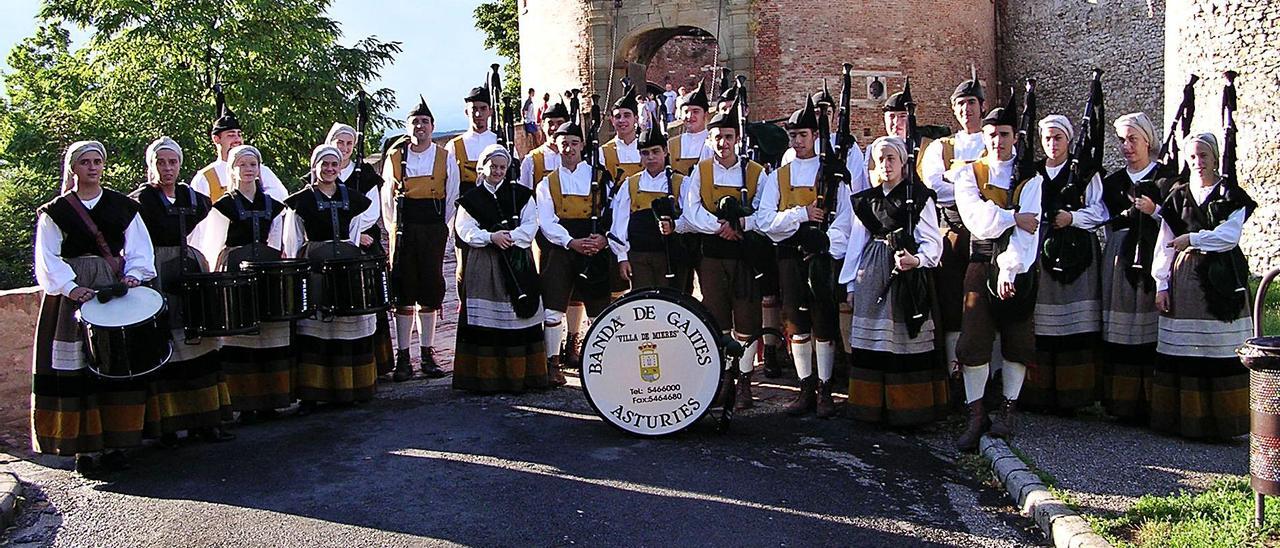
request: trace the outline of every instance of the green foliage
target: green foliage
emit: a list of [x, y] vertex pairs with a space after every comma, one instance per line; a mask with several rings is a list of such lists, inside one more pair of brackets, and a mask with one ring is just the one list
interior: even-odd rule
[[[13, 71], [2, 74], [8, 102], [0, 105], [0, 160], [10, 164], [0, 186], [16, 179], [44, 184], [50, 194], [58, 181], [62, 151], [73, 141], [90, 138], [103, 142], [108, 151], [107, 185], [124, 191], [143, 181], [145, 145], [164, 134], [183, 145], [185, 159], [182, 178], [188, 179], [215, 154], [208, 133], [214, 115], [211, 85], [223, 82], [229, 105], [245, 128], [246, 141], [262, 150], [269, 165], [290, 185], [306, 173], [310, 150], [321, 142], [333, 121], [355, 122], [354, 94], [370, 83], [401, 49], [400, 44], [367, 37], [348, 47], [340, 45], [340, 24], [324, 15], [331, 0], [44, 0], [35, 32], [9, 51], [8, 62]], [[395, 106], [391, 89], [370, 90], [371, 136], [396, 123], [385, 114]], [[89, 37], [85, 47], [72, 50], [68, 30], [70, 24], [85, 29]], [[35, 197], [38, 193], [3, 190], [0, 203]], [[30, 241], [23, 266], [0, 265], [0, 273], [29, 271]], [[34, 202], [15, 208], [26, 223], [32, 223]]]
[[29, 167], [10, 166], [0, 166], [0, 287], [7, 288], [31, 285], [33, 279], [32, 262], [35, 220], [34, 207], [51, 199], [55, 194], [57, 186], [44, 175]]
[[1143, 496], [1122, 516], [1093, 520], [1093, 527], [1119, 546], [1184, 547], [1233, 547], [1275, 545], [1280, 531], [1280, 508], [1275, 503], [1268, 506], [1264, 527], [1260, 529], [1253, 526], [1253, 495], [1246, 476], [1240, 476], [1219, 480], [1203, 493], [1194, 494], [1185, 492], [1166, 497]]
[[477, 6], [473, 13], [476, 28], [485, 34], [484, 47], [493, 49], [509, 61], [503, 66], [503, 99], [508, 103], [523, 100], [524, 94], [520, 80], [520, 58], [519, 43], [518, 8], [516, 0], [493, 0]]
[[[1263, 306], [1263, 334], [1269, 336], [1280, 336], [1280, 283], [1273, 282], [1267, 293]], [[1251, 301], [1257, 293], [1261, 280], [1255, 278], [1250, 281], [1250, 297]]]

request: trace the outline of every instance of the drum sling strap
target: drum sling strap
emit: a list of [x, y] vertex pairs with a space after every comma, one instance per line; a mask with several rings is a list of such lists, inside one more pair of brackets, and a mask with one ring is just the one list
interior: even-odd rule
[[[251, 232], [254, 244], [265, 243], [261, 236], [261, 229], [258, 221], [264, 219], [269, 220], [273, 218], [271, 200], [263, 192], [261, 181], [259, 180], [255, 182], [257, 194], [265, 199], [265, 207], [262, 211], [247, 209], [244, 204], [245, 197], [237, 191], [234, 201], [237, 215], [240, 221], [250, 221], [251, 227]], [[256, 259], [257, 246], [251, 246], [251, 251]]]
[[332, 200], [324, 196], [317, 186], [313, 186], [318, 211], [329, 211], [330, 220], [332, 229], [333, 241], [339, 241], [343, 239], [339, 237], [339, 211], [349, 209], [349, 199], [345, 185], [337, 185], [338, 200]]
[[114, 255], [104, 237], [79, 197], [71, 191], [68, 195], [68, 203], [95, 240], [100, 256], [104, 258], [111, 267], [117, 279], [123, 278], [124, 257]]

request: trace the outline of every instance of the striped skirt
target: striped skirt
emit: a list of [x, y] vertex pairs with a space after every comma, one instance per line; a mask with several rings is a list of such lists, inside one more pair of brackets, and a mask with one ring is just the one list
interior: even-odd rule
[[[294, 371], [297, 363], [292, 346], [292, 322], [263, 322], [258, 334], [246, 334], [223, 337], [223, 347], [219, 355], [228, 388], [231, 408], [238, 412], [272, 410], [290, 406], [294, 400]], [[225, 248], [220, 255], [217, 266], [219, 270], [238, 271], [242, 261], [255, 260], [275, 260], [281, 257], [280, 251], [262, 244]]]
[[896, 291], [886, 291], [893, 266], [893, 249], [882, 240], [871, 240], [864, 247], [855, 280], [856, 286], [849, 337], [852, 348], [849, 382], [849, 409], [855, 420], [878, 422], [894, 426], [911, 426], [931, 423], [945, 416], [948, 399], [948, 386], [945, 372], [935, 351], [935, 323], [932, 317], [926, 320], [915, 338], [910, 337], [901, 308], [896, 303]]
[[1135, 421], [1144, 420], [1149, 414], [1159, 315], [1154, 306], [1154, 293], [1142, 283], [1131, 285], [1126, 274], [1130, 266], [1120, 253], [1127, 230], [1108, 231], [1103, 257], [1102, 272], [1102, 351], [1104, 367], [1101, 398], [1108, 413], [1124, 420]]
[[1152, 383], [1151, 422], [1153, 429], [1190, 438], [1227, 439], [1247, 433], [1250, 421], [1248, 372], [1234, 351], [1252, 334], [1253, 325], [1245, 295], [1241, 294], [1238, 315], [1233, 320], [1225, 322], [1214, 317], [1207, 311], [1206, 296], [1202, 291], [1197, 267], [1206, 256], [1197, 252], [1180, 252], [1175, 259], [1169, 284], [1170, 313], [1160, 316], [1156, 366]]
[[[1095, 251], [1093, 263], [1077, 278], [1067, 285], [1053, 279], [1045, 265], [1040, 270], [1034, 318], [1037, 360], [1035, 366], [1029, 369], [1019, 400], [1027, 408], [1045, 410], [1069, 410], [1088, 406], [1098, 399], [1098, 379], [1101, 369], [1098, 347], [1100, 338], [1102, 309], [1099, 254]], [[1095, 250], [1099, 247], [1095, 236], [1093, 240]]]
[[502, 259], [495, 247], [472, 248], [468, 253], [459, 290], [461, 303], [455, 346], [453, 388], [478, 392], [521, 392], [528, 389], [546, 388], [549, 384], [545, 346], [542, 327], [544, 313], [541, 307], [530, 318], [520, 318], [515, 311], [503, 277]]

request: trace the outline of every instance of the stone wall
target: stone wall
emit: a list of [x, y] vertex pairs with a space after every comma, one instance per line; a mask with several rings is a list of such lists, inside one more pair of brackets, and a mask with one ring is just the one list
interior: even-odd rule
[[43, 293], [38, 288], [30, 287], [0, 291], [0, 324], [6, 327], [0, 331], [0, 445], [24, 451], [30, 449], [29, 414], [31, 391], [31, 362], [36, 322]]
[[646, 79], [661, 86], [671, 84], [675, 90], [682, 86], [688, 86], [691, 90], [699, 79], [709, 75], [709, 69], [715, 65], [718, 44], [714, 37], [706, 36], [675, 36], [660, 47], [648, 64], [646, 70]]
[[1245, 228], [1242, 246], [1256, 275], [1280, 266], [1280, 188], [1276, 187], [1280, 179], [1280, 6], [1273, 0], [1169, 0], [1166, 16], [1165, 62], [1166, 66], [1165, 99], [1166, 112], [1171, 114], [1181, 99], [1181, 88], [1191, 73], [1202, 77], [1197, 86], [1197, 108], [1193, 131], [1221, 131], [1221, 94], [1225, 81], [1221, 74], [1228, 69], [1241, 73], [1236, 82], [1238, 98], [1238, 173], [1247, 190], [1261, 205]]
[[[1029, 77], [1037, 78], [1037, 115], [1065, 114], [1078, 128], [1087, 97], [1090, 74], [1093, 68], [1103, 69], [1103, 85], [1108, 123], [1124, 113], [1145, 111], [1158, 125], [1163, 118], [1165, 85], [1164, 52], [1165, 0], [1020, 0], [997, 0], [999, 64], [1001, 83], [1013, 85], [1021, 92], [1024, 80]], [[1109, 171], [1123, 166], [1114, 132], [1107, 131], [1106, 160]]]

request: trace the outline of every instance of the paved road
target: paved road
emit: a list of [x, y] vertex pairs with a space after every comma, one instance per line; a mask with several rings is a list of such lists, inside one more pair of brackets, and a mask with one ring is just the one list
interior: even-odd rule
[[447, 381], [383, 384], [377, 402], [239, 428], [237, 442], [214, 445], [194, 443], [173, 451], [153, 449], [140, 453], [133, 469], [99, 481], [80, 478], [63, 459], [16, 460], [4, 466], [28, 482], [28, 500], [17, 526], [5, 534], [13, 545], [244, 546], [411, 546], [445, 544], [529, 546], [692, 545], [1013, 546], [1035, 542], [1027, 520], [1014, 516], [1002, 496], [955, 468], [940, 432], [904, 435], [857, 426], [846, 420], [791, 419], [778, 412], [786, 389], [763, 389], [762, 408], [739, 417], [730, 433], [717, 435], [706, 421], [674, 437], [655, 440], [628, 437], [598, 421], [576, 388], [515, 397], [471, 397], [448, 390]]

